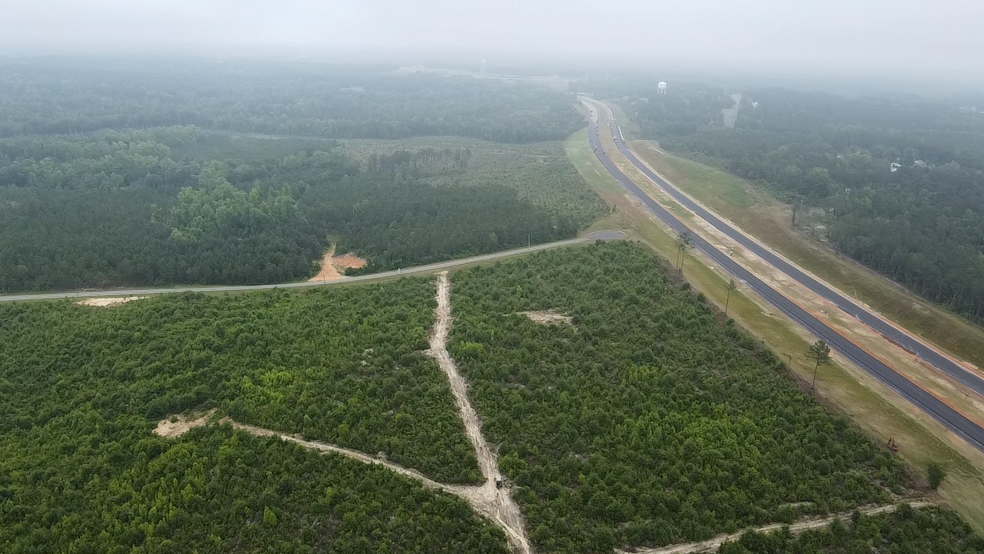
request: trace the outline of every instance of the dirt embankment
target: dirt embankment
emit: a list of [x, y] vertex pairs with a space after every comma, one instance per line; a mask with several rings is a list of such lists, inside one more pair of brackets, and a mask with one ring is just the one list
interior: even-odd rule
[[326, 253], [322, 261], [321, 268], [318, 274], [310, 279], [310, 282], [322, 282], [340, 279], [344, 276], [345, 269], [358, 269], [366, 266], [367, 260], [355, 256], [354, 253], [349, 253], [339, 257], [335, 257], [335, 248], [333, 245], [330, 250]]

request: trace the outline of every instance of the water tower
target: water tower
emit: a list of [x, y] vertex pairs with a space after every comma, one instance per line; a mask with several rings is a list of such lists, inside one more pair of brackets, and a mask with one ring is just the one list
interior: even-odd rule
[[657, 94], [660, 95], [666, 95], [667, 87], [667, 83], [662, 81], [658, 83], [657, 88]]
[[480, 63], [480, 73], [482, 74], [486, 74], [487, 72], [487, 61], [483, 58]]

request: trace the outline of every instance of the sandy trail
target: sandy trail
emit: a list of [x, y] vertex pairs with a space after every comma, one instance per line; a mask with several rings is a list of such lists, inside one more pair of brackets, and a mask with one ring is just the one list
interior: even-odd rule
[[495, 481], [498, 471], [497, 453], [491, 449], [481, 432], [481, 423], [467, 396], [467, 384], [446, 349], [447, 340], [452, 324], [450, 297], [451, 286], [447, 271], [438, 274], [436, 320], [427, 354], [435, 359], [448, 377], [457, 408], [466, 428], [466, 433], [475, 450], [480, 469], [486, 481], [484, 485], [476, 488], [480, 495], [473, 504], [480, 513], [489, 514], [492, 520], [503, 528], [513, 549], [526, 554], [531, 552], [526, 536], [524, 519], [518, 506], [511, 498], [510, 487], [496, 488]]
[[[437, 285], [438, 306], [435, 311], [436, 321], [430, 339], [430, 347], [426, 354], [434, 358], [448, 377], [459, 414], [464, 423], [467, 434], [475, 449], [480, 469], [486, 482], [478, 486], [454, 485], [436, 482], [415, 470], [357, 451], [322, 442], [306, 440], [297, 435], [287, 434], [256, 426], [236, 422], [229, 418], [223, 418], [219, 423], [227, 423], [236, 429], [259, 437], [276, 437], [311, 450], [342, 455], [370, 465], [379, 465], [404, 476], [419, 481], [426, 487], [443, 491], [457, 496], [468, 502], [476, 512], [488, 518], [503, 529], [513, 550], [525, 554], [531, 554], [521, 511], [511, 496], [509, 487], [497, 488], [495, 481], [498, 474], [497, 454], [491, 449], [481, 432], [481, 423], [467, 396], [467, 384], [446, 349], [446, 343], [451, 328], [450, 283], [446, 271], [439, 274]], [[173, 423], [168, 419], [162, 420], [155, 431], [158, 435], [174, 438], [195, 427], [207, 424], [216, 410], [212, 410], [194, 421], [179, 415]]]
[[[684, 554], [714, 552], [726, 542], [737, 541], [745, 531], [739, 533], [720, 535], [706, 541], [673, 545], [654, 549], [643, 549], [631, 551], [631, 554]], [[850, 520], [852, 511], [819, 518], [802, 520], [789, 526], [790, 531], [794, 534], [831, 525], [835, 519]], [[898, 508], [899, 504], [888, 504], [890, 505], [870, 506], [857, 510], [865, 515], [874, 515], [893, 512]], [[779, 530], [786, 524], [771, 524], [753, 529], [761, 533], [771, 533]], [[931, 502], [919, 501], [908, 504], [916, 510], [933, 504]], [[616, 554], [630, 554], [629, 551], [616, 550]]]
[[361, 452], [322, 442], [306, 440], [296, 435], [281, 433], [260, 427], [236, 422], [228, 418], [223, 418], [219, 423], [228, 423], [235, 429], [240, 430], [259, 437], [277, 437], [285, 441], [294, 443], [308, 449], [339, 454], [343, 455], [370, 465], [380, 465], [395, 472], [418, 481], [430, 488], [442, 490], [460, 496], [466, 496], [460, 493], [460, 489], [473, 489], [478, 487], [461, 487], [439, 483], [428, 478], [419, 472], [382, 459], [373, 457]]

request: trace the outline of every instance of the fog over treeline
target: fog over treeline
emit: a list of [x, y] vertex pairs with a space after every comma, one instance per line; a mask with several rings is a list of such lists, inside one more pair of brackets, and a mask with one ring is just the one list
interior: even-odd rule
[[846, 0], [819, 2], [696, 0], [685, 3], [633, 0], [612, 4], [573, 0], [513, 0], [470, 2], [443, 0], [398, 1], [394, 0], [287, 0], [280, 2], [216, 0], [148, 0], [143, 2], [40, 0], [8, 3], [0, 20], [0, 56], [68, 54], [256, 56], [307, 56], [317, 59], [360, 61], [400, 58], [403, 63], [440, 60], [456, 62], [486, 58], [506, 65], [550, 63], [587, 68], [636, 66], [650, 64], [686, 69], [697, 66], [719, 71], [781, 72], [803, 76], [880, 76], [902, 81], [924, 79], [966, 87], [977, 84], [984, 72], [984, 40], [976, 28], [984, 18], [984, 4], [970, 0], [943, 0], [939, 2], [871, 0], [859, 3]]

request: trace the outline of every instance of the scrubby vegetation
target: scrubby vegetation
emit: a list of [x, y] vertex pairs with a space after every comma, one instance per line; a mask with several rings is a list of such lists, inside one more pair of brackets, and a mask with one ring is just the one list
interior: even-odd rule
[[718, 554], [814, 554], [860, 552], [875, 554], [888, 553], [910, 553], [914, 554], [931, 553], [975, 553], [984, 552], [984, 540], [974, 534], [970, 527], [953, 512], [941, 508], [929, 507], [915, 510], [905, 504], [893, 513], [869, 516], [857, 513], [847, 522], [836, 520], [831, 527], [806, 531], [795, 537], [787, 529], [771, 534], [753, 532], [745, 533], [739, 541], [725, 544], [718, 550]]
[[[477, 524], [465, 504], [425, 492], [382, 471], [359, 467], [359, 463], [322, 459], [292, 447], [207, 429], [176, 443], [150, 433], [160, 418], [194, 408], [214, 408], [239, 420], [380, 455], [446, 482], [477, 482], [481, 477], [442, 372], [423, 352], [434, 306], [432, 283], [422, 279], [404, 279], [388, 285], [294, 293], [276, 292], [234, 296], [178, 295], [142, 300], [111, 308], [91, 308], [65, 302], [0, 305], [0, 495], [0, 540], [5, 552], [80, 551], [129, 552], [132, 545], [149, 552], [279, 551], [281, 543], [293, 541], [299, 553], [320, 544], [332, 551], [365, 552], [363, 548], [452, 552], [454, 546], [487, 544], [490, 552], [502, 552], [500, 535]], [[276, 528], [260, 521], [267, 507], [276, 515]], [[495, 542], [480, 538], [491, 532]]]
[[[260, 439], [225, 428], [196, 429], [176, 442], [148, 436], [146, 427], [136, 415], [108, 422], [92, 413], [73, 413], [82, 418], [74, 423], [47, 423], [49, 431], [35, 436], [55, 443], [22, 442], [5, 432], [0, 447], [4, 449], [4, 472], [0, 478], [0, 539], [5, 553], [87, 552], [104, 554], [256, 552], [265, 554], [327, 552], [359, 554], [367, 552], [410, 552], [506, 554], [505, 537], [497, 527], [476, 517], [465, 502], [452, 496], [434, 493], [390, 471], [337, 456], [322, 456], [276, 439]], [[54, 426], [71, 428], [51, 433]]]
[[65, 431], [61, 425], [91, 416], [93, 425], [117, 425], [122, 417], [143, 432], [160, 418], [192, 408], [218, 407], [240, 421], [335, 443], [374, 454], [382, 451], [392, 460], [449, 482], [472, 482], [480, 477], [441, 370], [422, 354], [432, 319], [433, 287], [424, 279], [409, 279], [391, 284], [293, 295], [281, 292], [225, 297], [185, 295], [143, 300], [111, 309], [95, 309], [66, 302], [0, 307], [0, 368], [8, 393], [1, 409], [7, 430], [29, 441], [36, 433]]
[[[532, 541], [544, 552], [609, 552], [618, 545], [658, 545], [708, 538], [716, 533], [785, 520], [798, 514], [789, 504], [808, 502], [807, 512], [826, 513], [889, 500], [889, 488], [900, 492], [908, 480], [902, 464], [851, 426], [845, 418], [829, 414], [796, 386], [783, 363], [730, 323], [721, 325], [707, 303], [670, 282], [664, 264], [635, 245], [621, 243], [539, 254], [526, 260], [470, 269], [454, 275], [455, 322], [451, 352], [472, 384], [472, 394], [489, 440], [500, 445], [500, 468], [518, 487], [516, 495], [526, 511]], [[557, 309], [573, 315], [575, 327], [537, 325], [518, 312]]]

